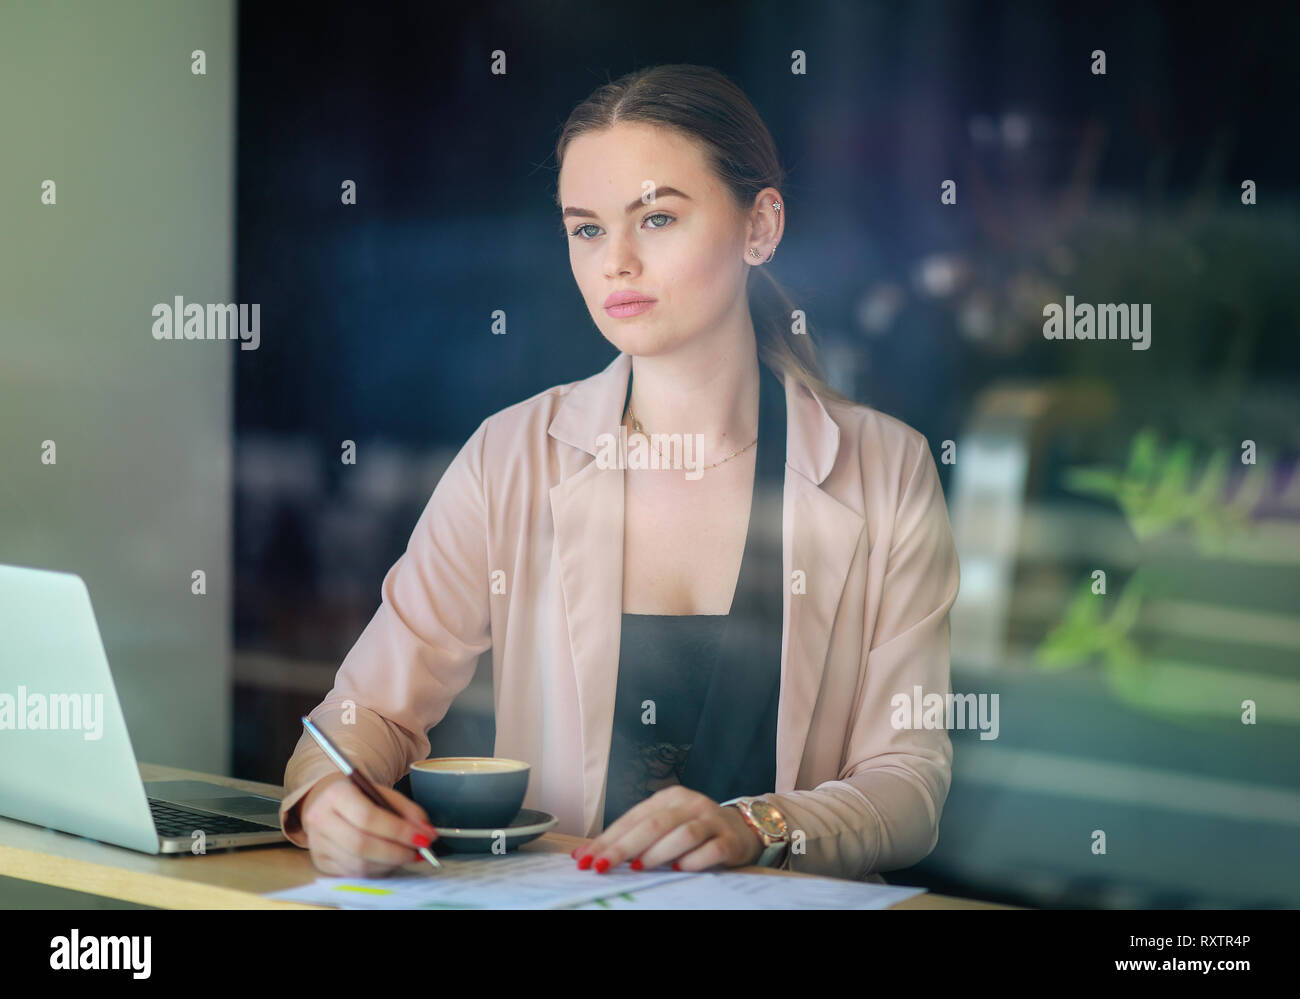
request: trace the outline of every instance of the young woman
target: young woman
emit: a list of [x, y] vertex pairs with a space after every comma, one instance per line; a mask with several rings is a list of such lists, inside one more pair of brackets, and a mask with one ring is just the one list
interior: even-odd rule
[[[677, 65], [649, 68], [602, 86], [572, 112], [558, 141], [558, 196], [573, 275], [596, 326], [621, 353], [603, 372], [554, 387], [486, 418], [437, 484], [405, 551], [383, 580], [381, 604], [312, 717], [386, 790], [430, 750], [427, 734], [471, 680], [479, 654], [493, 649], [496, 754], [532, 765], [526, 805], [558, 816], [556, 831], [595, 838], [576, 858], [581, 867], [678, 865], [682, 871], [759, 863], [855, 879], [914, 864], [933, 849], [950, 781], [952, 749], [946, 728], [911, 726], [913, 697], [949, 691], [948, 612], [958, 592], [958, 563], [935, 465], [924, 436], [897, 420], [841, 397], [822, 381], [810, 341], [767, 269], [787, 223], [779, 157], [769, 132], [743, 92], [714, 69]], [[408, 862], [433, 833], [421, 808], [390, 790], [405, 819], [370, 805], [304, 734], [286, 768], [283, 830], [325, 873], [370, 876]]]

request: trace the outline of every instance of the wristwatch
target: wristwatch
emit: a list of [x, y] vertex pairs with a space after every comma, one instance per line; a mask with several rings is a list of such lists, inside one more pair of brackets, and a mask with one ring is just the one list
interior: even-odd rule
[[760, 838], [765, 847], [755, 864], [766, 867], [781, 867], [786, 859], [789, 845], [789, 829], [787, 821], [777, 807], [764, 799], [752, 796], [743, 796], [720, 803], [724, 806], [734, 806], [740, 811], [746, 822]]

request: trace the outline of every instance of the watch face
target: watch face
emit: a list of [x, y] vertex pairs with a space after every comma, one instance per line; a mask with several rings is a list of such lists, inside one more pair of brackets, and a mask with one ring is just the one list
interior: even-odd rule
[[784, 837], [787, 832], [787, 824], [784, 818], [776, 807], [760, 799], [750, 803], [750, 808], [753, 818], [767, 834], [777, 838]]

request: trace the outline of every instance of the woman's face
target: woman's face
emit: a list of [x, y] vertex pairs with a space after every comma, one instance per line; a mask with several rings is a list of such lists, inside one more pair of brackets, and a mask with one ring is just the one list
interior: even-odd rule
[[[643, 124], [619, 124], [606, 131], [585, 134], [572, 141], [566, 149], [558, 187], [572, 270], [592, 318], [604, 336], [623, 353], [644, 356], [665, 353], [710, 334], [747, 306], [745, 292], [747, 269], [743, 256], [746, 228], [743, 217], [696, 145], [673, 132]], [[654, 300], [649, 307], [608, 308], [607, 299], [612, 293], [629, 291]]]

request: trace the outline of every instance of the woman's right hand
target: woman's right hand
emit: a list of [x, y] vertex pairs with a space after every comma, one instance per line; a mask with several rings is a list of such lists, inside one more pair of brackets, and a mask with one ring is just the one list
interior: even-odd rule
[[423, 835], [431, 842], [437, 836], [421, 806], [394, 789], [379, 786], [378, 791], [395, 807], [402, 817], [390, 813], [372, 803], [343, 773], [323, 777], [298, 804], [300, 819], [314, 866], [325, 875], [350, 877], [379, 877], [387, 874], [395, 868], [420, 859], [414, 837]]

